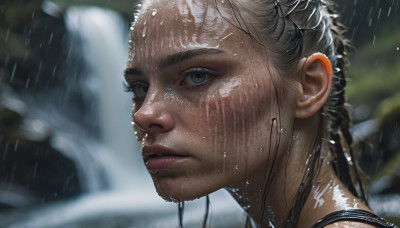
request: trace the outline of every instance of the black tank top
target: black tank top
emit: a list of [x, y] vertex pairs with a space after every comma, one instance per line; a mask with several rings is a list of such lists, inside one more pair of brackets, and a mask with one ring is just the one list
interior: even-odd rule
[[398, 228], [397, 226], [384, 220], [384, 219], [367, 211], [356, 209], [353, 209], [349, 210], [343, 210], [334, 212], [328, 215], [321, 219], [310, 228], [322, 228], [330, 224], [337, 222], [344, 221], [348, 221], [359, 222], [368, 224], [381, 228]]

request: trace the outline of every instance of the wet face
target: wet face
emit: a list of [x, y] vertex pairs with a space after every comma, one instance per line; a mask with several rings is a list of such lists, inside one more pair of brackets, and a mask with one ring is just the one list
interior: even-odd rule
[[[133, 117], [144, 160], [153, 179], [158, 192], [164, 199], [176, 201], [191, 200], [225, 187], [231, 187], [256, 181], [260, 173], [266, 173], [276, 152], [278, 161], [284, 147], [280, 146], [278, 152], [274, 149], [279, 139], [281, 145], [287, 145], [288, 139], [278, 132], [289, 130], [294, 118], [293, 104], [296, 96], [282, 86], [282, 79], [274, 74], [263, 47], [253, 41], [250, 37], [231, 25], [221, 14], [228, 12], [223, 4], [219, 6], [220, 12], [217, 11], [213, 1], [205, 2], [187, 0], [165, 1], [159, 0], [146, 4], [131, 32], [132, 40], [129, 60], [126, 72], [126, 81], [134, 97]], [[278, 106], [277, 93], [285, 93], [283, 102]]]

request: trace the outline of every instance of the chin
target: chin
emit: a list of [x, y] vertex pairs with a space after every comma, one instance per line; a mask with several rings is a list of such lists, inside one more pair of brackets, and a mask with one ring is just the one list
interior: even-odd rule
[[167, 201], [172, 202], [176, 202], [191, 201], [200, 198], [209, 194], [219, 189], [214, 189], [209, 186], [201, 184], [195, 180], [194, 181], [189, 178], [183, 178], [186, 180], [178, 180], [182, 178], [175, 179], [165, 178], [156, 179], [154, 177], [153, 179], [156, 190], [160, 197]]

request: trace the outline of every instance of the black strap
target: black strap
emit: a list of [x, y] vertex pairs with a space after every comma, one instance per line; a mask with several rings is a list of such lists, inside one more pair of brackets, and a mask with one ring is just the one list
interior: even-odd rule
[[358, 209], [353, 209], [349, 210], [343, 210], [334, 212], [328, 215], [321, 219], [310, 228], [322, 228], [330, 224], [341, 221], [351, 221], [364, 223], [376, 226], [380, 228], [398, 228], [397, 226], [384, 220], [383, 218], [379, 217], [378, 216], [367, 211], [362, 210]]

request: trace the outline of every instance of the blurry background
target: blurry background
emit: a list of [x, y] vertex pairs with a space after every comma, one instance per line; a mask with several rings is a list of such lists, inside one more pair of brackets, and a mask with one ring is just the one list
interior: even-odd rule
[[[130, 111], [131, 107], [130, 95], [122, 92], [122, 74], [127, 58], [130, 22], [133, 18], [135, 1], [110, 0], [0, 0], [0, 227], [177, 227], [177, 212], [175, 204], [163, 202], [155, 193], [149, 176], [145, 170], [131, 125]], [[379, 214], [399, 224], [400, 212], [400, 28], [400, 0], [336, 0], [342, 21], [348, 28], [347, 36], [355, 47], [350, 54], [351, 61], [347, 94], [352, 105], [352, 114], [355, 124], [353, 129], [359, 150], [360, 163], [364, 171], [372, 177], [369, 181], [370, 201], [372, 208]], [[236, 204], [221, 191], [212, 196], [214, 227], [242, 227], [244, 216]], [[204, 212], [204, 200], [192, 202], [184, 220], [190, 227], [201, 226], [201, 219]], [[229, 215], [231, 224], [217, 220]]]

